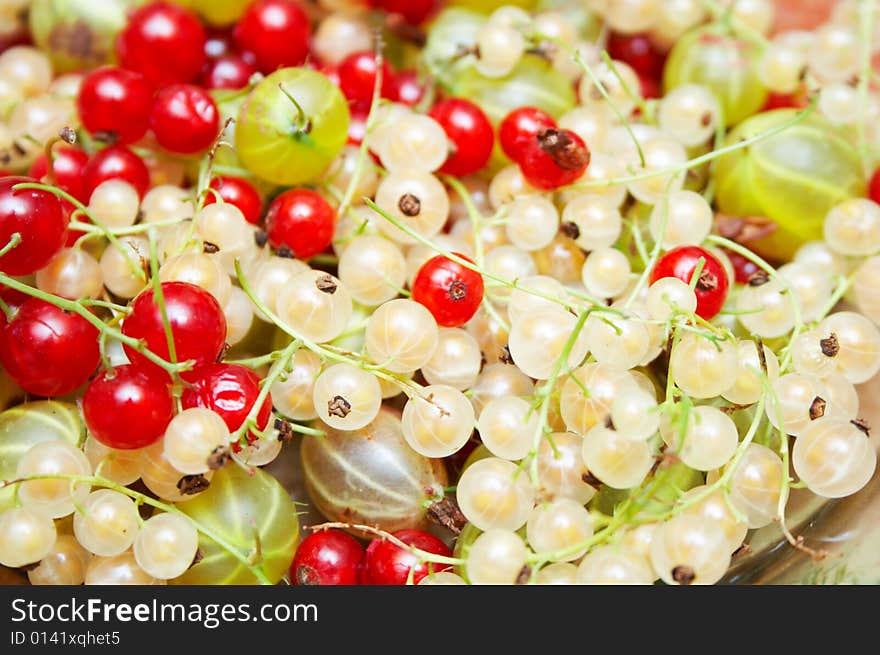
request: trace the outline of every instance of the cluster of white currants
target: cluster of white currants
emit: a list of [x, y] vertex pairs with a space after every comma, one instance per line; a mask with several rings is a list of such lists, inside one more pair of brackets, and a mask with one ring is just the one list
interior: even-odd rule
[[19, 460], [17, 477], [28, 479], [17, 486], [17, 498], [20, 506], [0, 512], [0, 564], [17, 567], [35, 564], [27, 571], [31, 584], [161, 584], [182, 574], [193, 563], [198, 547], [198, 533], [189, 518], [175, 513], [157, 513], [146, 520], [141, 519], [138, 506], [132, 498], [122, 492], [110, 489], [91, 490], [88, 481], [95, 467], [105, 478], [114, 478], [119, 485], [129, 484], [146, 473], [144, 458], [125, 450], [108, 453], [108, 449], [90, 439], [84, 451], [63, 440], [46, 441], [32, 446]]

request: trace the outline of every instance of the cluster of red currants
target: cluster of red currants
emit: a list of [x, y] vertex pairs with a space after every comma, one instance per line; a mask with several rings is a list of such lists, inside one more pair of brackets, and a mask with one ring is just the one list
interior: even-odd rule
[[[365, 550], [359, 540], [342, 530], [329, 529], [312, 533], [303, 539], [299, 546], [290, 571], [290, 582], [299, 585], [391, 585], [420, 584], [426, 578], [451, 569], [450, 565], [425, 562], [422, 557], [385, 538], [372, 539]], [[407, 529], [394, 532], [391, 537], [410, 547], [435, 555], [451, 557], [452, 553], [443, 541], [425, 531], [414, 529]]]

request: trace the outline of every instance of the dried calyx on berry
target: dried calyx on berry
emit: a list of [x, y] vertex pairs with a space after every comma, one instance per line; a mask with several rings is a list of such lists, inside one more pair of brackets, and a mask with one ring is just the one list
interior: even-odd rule
[[544, 128], [538, 132], [536, 138], [541, 149], [551, 157], [558, 167], [567, 171], [581, 170], [589, 165], [591, 156], [588, 148], [574, 139], [569, 131], [555, 128]]

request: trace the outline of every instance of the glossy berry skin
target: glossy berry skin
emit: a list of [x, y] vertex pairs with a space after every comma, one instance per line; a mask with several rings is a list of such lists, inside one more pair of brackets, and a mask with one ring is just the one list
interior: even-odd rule
[[550, 115], [534, 107], [521, 107], [512, 111], [504, 118], [499, 127], [499, 142], [505, 154], [513, 161], [519, 163], [527, 152], [533, 145], [535, 139], [540, 131], [545, 128], [556, 128], [556, 122]]
[[330, 529], [315, 532], [304, 538], [298, 547], [290, 571], [290, 582], [295, 585], [356, 585], [360, 583], [361, 567], [365, 549], [356, 538], [343, 531]]
[[152, 92], [151, 86], [141, 74], [133, 71], [111, 66], [105, 66], [92, 71], [83, 80], [77, 99], [77, 109], [84, 127], [92, 134], [109, 143], [128, 144], [140, 140], [145, 134], [149, 125], [149, 115]]
[[15, 315], [4, 327], [0, 341], [0, 362], [13, 379], [27, 392], [41, 397], [56, 397], [71, 393], [87, 382], [96, 369], [100, 361], [98, 342], [99, 331], [83, 317], [36, 298], [30, 298], [21, 305]]
[[433, 14], [438, 4], [436, 0], [370, 0], [369, 4], [374, 8], [381, 9], [391, 14], [395, 14], [399, 15], [408, 23], [414, 25], [418, 25], [422, 23]]
[[103, 182], [110, 179], [121, 179], [133, 185], [141, 198], [146, 193], [150, 185], [150, 179], [149, 172], [143, 160], [131, 150], [124, 146], [110, 146], [95, 153], [86, 166], [84, 172], [84, 192], [88, 198], [96, 187]]
[[608, 39], [607, 50], [612, 59], [622, 61], [632, 67], [637, 74], [658, 80], [662, 75], [665, 59], [663, 55], [655, 49], [651, 40], [646, 34], [634, 34], [628, 35], [612, 33]]
[[348, 129], [348, 136], [347, 143], [359, 146], [363, 141], [366, 135], [366, 124], [369, 112], [368, 108], [358, 108], [356, 107], [351, 109], [351, 116]]
[[[336, 72], [338, 76], [340, 89], [349, 101], [352, 106], [364, 108], [371, 104], [378, 71], [375, 54], [369, 50], [350, 54], [339, 64]], [[393, 98], [395, 89], [394, 74], [386, 60], [382, 59], [382, 75], [380, 93], [383, 98]]]
[[450, 155], [440, 170], [444, 173], [457, 176], [470, 175], [482, 169], [488, 162], [494, 146], [494, 131], [490, 122], [482, 110], [472, 102], [459, 98], [450, 98], [436, 104], [428, 114], [441, 125], [454, 148], [450, 148]]
[[235, 55], [225, 55], [208, 63], [202, 73], [201, 82], [206, 89], [241, 89], [248, 85], [250, 78], [257, 70], [243, 58]]
[[294, 0], [259, 0], [249, 6], [236, 26], [234, 32], [234, 39], [239, 49], [253, 57], [256, 66], [261, 72], [268, 74], [281, 67], [298, 66], [305, 61], [309, 51], [310, 25], [306, 14]]
[[[64, 144], [53, 147], [53, 171], [55, 179], [55, 186], [65, 191], [82, 202], [87, 203], [88, 197], [85, 192], [85, 169], [89, 160], [88, 154], [83, 150], [74, 146]], [[45, 153], [41, 153], [35, 160], [30, 169], [29, 176], [37, 180], [47, 179], [48, 171], [48, 165]]]
[[[226, 321], [222, 309], [214, 296], [200, 287], [186, 282], [173, 281], [161, 283], [168, 320], [173, 337], [177, 361], [195, 360], [194, 370], [187, 371], [183, 375], [187, 380], [198, 375], [197, 368], [215, 362], [223, 347], [226, 336]], [[131, 304], [131, 312], [124, 320], [122, 330], [125, 335], [144, 341], [146, 348], [166, 361], [170, 361], [169, 349], [159, 304], [155, 301], [153, 289], [147, 287]], [[126, 344], [124, 348], [130, 362], [156, 370], [163, 370]]]
[[724, 267], [714, 255], [697, 246], [680, 246], [665, 253], [658, 261], [651, 274], [651, 283], [666, 277], [675, 277], [686, 283], [690, 283], [700, 258], [705, 260], [702, 272], [694, 290], [697, 298], [696, 314], [704, 319], [709, 320], [718, 314], [724, 306], [729, 288], [729, 282]]
[[591, 156], [588, 148], [580, 136], [570, 130], [549, 128], [539, 132], [531, 146], [527, 147], [519, 164], [524, 177], [534, 187], [544, 190], [552, 190], [575, 182], [583, 175], [589, 164]]
[[393, 95], [399, 103], [412, 107], [418, 105], [424, 97], [425, 92], [425, 88], [421, 81], [417, 72], [412, 70], [399, 71], [394, 77], [394, 83], [395, 87]]
[[873, 173], [868, 188], [868, 197], [876, 203], [880, 203], [880, 168]]
[[0, 270], [11, 275], [27, 275], [45, 266], [63, 246], [65, 242], [68, 219], [59, 199], [49, 192], [36, 189], [12, 189], [19, 183], [35, 183], [33, 178], [14, 176], [0, 177], [0, 247], [6, 246], [16, 232], [22, 238], [19, 244], [0, 257]]
[[161, 438], [174, 413], [174, 405], [167, 377], [159, 375], [149, 369], [129, 364], [114, 367], [111, 371], [103, 372], [91, 381], [84, 395], [82, 407], [86, 425], [91, 436], [106, 446], [117, 449], [134, 449], [147, 447]]
[[[216, 190], [224, 201], [237, 207], [242, 213], [248, 222], [255, 225], [259, 223], [262, 213], [263, 201], [256, 189], [251, 183], [242, 178], [221, 176], [213, 178], [210, 184], [210, 188]], [[206, 195], [205, 205], [216, 203], [216, 197], [212, 192]]]
[[[240, 428], [245, 421], [260, 393], [260, 377], [249, 368], [236, 364], [217, 363], [207, 365], [199, 369], [196, 376], [190, 380], [192, 385], [184, 390], [181, 400], [184, 408], [199, 407], [211, 410], [222, 417], [231, 433]], [[272, 407], [271, 395], [267, 395], [260, 408], [256, 418], [258, 430], [264, 430], [268, 426]], [[251, 432], [249, 436], [252, 441], [259, 438], [258, 434]]]
[[306, 259], [322, 252], [328, 248], [333, 238], [335, 219], [335, 209], [317, 192], [307, 189], [290, 189], [277, 196], [270, 205], [266, 217], [266, 228], [271, 246], [279, 250], [286, 248], [298, 258]]
[[188, 84], [178, 84], [165, 87], [157, 93], [150, 112], [150, 126], [160, 146], [171, 152], [179, 154], [193, 154], [207, 149], [216, 138], [219, 130], [219, 112], [213, 99], [207, 91], [201, 87]]
[[[481, 274], [439, 254], [428, 260], [419, 270], [413, 283], [412, 298], [427, 308], [440, 326], [449, 327], [461, 326], [472, 318], [481, 304], [484, 293], [484, 284]], [[462, 259], [469, 259], [457, 253]]]
[[168, 2], [152, 2], [131, 13], [127, 24], [117, 38], [116, 49], [122, 67], [141, 73], [149, 83], [157, 87], [194, 80], [200, 72], [205, 62], [205, 50], [206, 34], [197, 16], [190, 11]]
[[[377, 585], [404, 585], [408, 582], [411, 568], [413, 569], [412, 584], [417, 584], [429, 574], [429, 565], [434, 573], [451, 569], [450, 565], [423, 562], [414, 554], [386, 540], [375, 539], [367, 547], [363, 565], [362, 584]], [[392, 535], [405, 543], [426, 552], [444, 556], [451, 556], [451, 551], [442, 541], [430, 534], [420, 530], [399, 530]]]
[[730, 261], [735, 273], [735, 282], [739, 284], [746, 284], [749, 280], [759, 269], [757, 264], [738, 253], [730, 250], [725, 250], [725, 253]]

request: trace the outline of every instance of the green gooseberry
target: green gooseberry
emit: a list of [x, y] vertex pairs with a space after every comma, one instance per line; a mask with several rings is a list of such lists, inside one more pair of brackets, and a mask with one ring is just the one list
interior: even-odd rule
[[[286, 491], [274, 477], [260, 469], [248, 470], [234, 463], [217, 471], [211, 480], [209, 488], [191, 500], [176, 504], [178, 508], [194, 520], [217, 534], [260, 567], [272, 583], [278, 583], [289, 569], [298, 543], [299, 525], [296, 507]], [[203, 557], [182, 575], [174, 580], [174, 584], [224, 584], [233, 585], [254, 584], [258, 582], [254, 575], [228, 551], [203, 534], [200, 534], [199, 549]]]
[[[821, 238], [824, 219], [831, 208], [850, 197], [865, 196], [866, 182], [858, 151], [842, 132], [815, 115], [810, 116], [770, 137], [722, 156], [717, 160], [713, 173], [718, 208], [722, 213], [737, 216], [756, 216], [769, 218], [777, 224], [777, 229], [767, 237], [748, 243], [750, 248], [772, 259], [790, 259], [801, 244]], [[759, 114], [744, 122], [728, 135], [725, 145], [730, 146], [790, 122], [796, 116], [797, 110], [781, 109]]]
[[716, 96], [721, 104], [726, 126], [735, 125], [758, 112], [765, 104], [768, 92], [758, 77], [756, 63], [760, 53], [754, 45], [729, 35], [722, 29], [715, 26], [691, 31], [680, 39], [672, 49], [664, 69], [663, 83], [666, 92], [685, 84], [698, 84], [708, 87]]
[[291, 186], [315, 181], [325, 172], [346, 143], [350, 118], [347, 101], [337, 87], [323, 74], [305, 68], [292, 67], [281, 69], [269, 75], [254, 87], [240, 107], [235, 132], [235, 146], [240, 162], [255, 175], [274, 184]]

